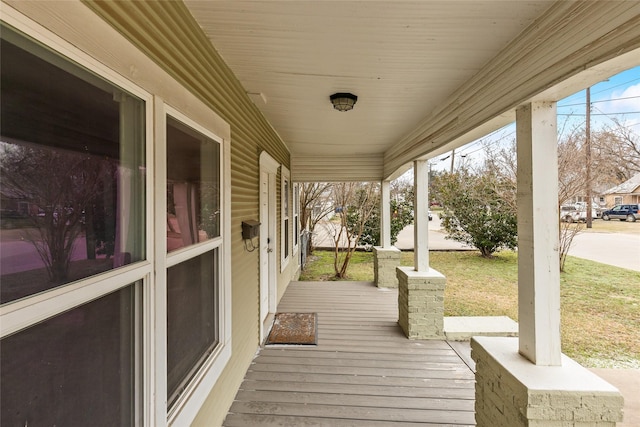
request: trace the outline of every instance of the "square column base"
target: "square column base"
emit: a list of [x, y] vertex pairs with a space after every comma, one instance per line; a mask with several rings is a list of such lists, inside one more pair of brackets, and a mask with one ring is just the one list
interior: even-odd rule
[[399, 315], [398, 322], [406, 336], [410, 339], [444, 339], [444, 292], [446, 280], [442, 274], [435, 270], [431, 269], [427, 272], [416, 272], [413, 267], [398, 267], [396, 271], [398, 280], [398, 305]]
[[398, 281], [396, 275], [396, 269], [400, 264], [401, 251], [395, 247], [385, 248], [374, 246], [373, 248], [374, 262], [374, 281], [379, 288], [398, 288]]
[[473, 337], [471, 343], [472, 357], [476, 364], [476, 393], [475, 400], [476, 422], [478, 427], [516, 427], [520, 426], [541, 427], [554, 427], [577, 426], [586, 427], [615, 426], [617, 422], [622, 420], [623, 397], [616, 388], [563, 354], [561, 366], [537, 366], [518, 353], [518, 338], [492, 337]]

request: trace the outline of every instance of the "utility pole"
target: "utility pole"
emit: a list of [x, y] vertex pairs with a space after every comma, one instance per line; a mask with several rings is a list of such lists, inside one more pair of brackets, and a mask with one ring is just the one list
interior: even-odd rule
[[586, 90], [586, 116], [585, 139], [586, 169], [586, 228], [592, 228], [592, 203], [591, 168], [591, 145], [590, 122], [590, 110], [591, 106], [590, 97], [590, 86]]
[[452, 152], [451, 156], [451, 160], [450, 173], [452, 173], [453, 175], [454, 169], [454, 165], [455, 153], [455, 149], [453, 149]]

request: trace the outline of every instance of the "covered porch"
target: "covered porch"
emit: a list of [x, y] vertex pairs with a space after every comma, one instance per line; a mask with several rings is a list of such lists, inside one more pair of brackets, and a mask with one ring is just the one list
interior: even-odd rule
[[398, 289], [378, 288], [373, 282], [291, 282], [278, 306], [278, 312], [317, 312], [317, 346], [266, 346], [260, 349], [249, 369], [224, 422], [225, 426], [259, 425], [264, 426], [333, 426], [474, 425], [474, 364], [470, 357], [469, 343], [441, 340], [408, 340], [398, 324]]
[[[444, 339], [409, 340], [398, 323], [398, 288], [379, 288], [374, 282], [311, 282], [298, 281], [290, 283], [278, 306], [278, 313], [317, 313], [317, 345], [262, 345], [247, 371], [224, 422], [223, 426], [416, 426], [421, 425], [462, 426], [483, 425], [477, 419], [476, 409], [487, 399], [495, 403], [495, 398], [483, 393], [483, 378], [476, 373], [476, 360], [486, 363], [486, 345], [479, 336], [492, 336], [488, 342], [505, 340], [515, 346], [512, 326], [500, 318], [444, 318]], [[546, 405], [563, 401], [562, 408], [576, 425], [614, 425], [620, 413], [616, 411], [602, 411], [602, 418], [595, 422], [588, 421], [589, 413], [596, 412], [598, 399], [614, 399], [612, 408], [618, 408], [620, 396], [616, 391], [596, 390], [593, 381], [606, 388], [611, 386], [586, 370], [567, 359], [564, 365], [588, 393], [582, 397], [582, 408], [570, 408], [570, 398], [562, 395], [562, 388], [570, 385], [560, 368], [554, 372], [560, 385], [547, 402], [530, 402], [522, 407], [531, 415]], [[636, 389], [637, 375], [626, 376], [615, 370], [600, 369], [595, 372], [618, 387], [624, 398], [624, 422], [617, 421], [620, 426], [634, 426], [640, 419]], [[503, 373], [495, 384], [495, 389], [508, 389], [513, 380], [508, 373]], [[470, 346], [469, 335], [475, 336], [474, 343]], [[539, 419], [540, 425], [554, 425]], [[482, 399], [477, 402], [479, 391]]]

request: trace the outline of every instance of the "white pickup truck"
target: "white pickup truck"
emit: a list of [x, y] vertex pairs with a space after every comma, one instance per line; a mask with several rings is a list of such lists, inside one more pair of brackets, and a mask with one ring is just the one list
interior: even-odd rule
[[581, 221], [586, 222], [587, 215], [586, 210], [580, 206], [572, 205], [562, 205], [560, 208], [560, 220], [566, 222], [579, 222]]

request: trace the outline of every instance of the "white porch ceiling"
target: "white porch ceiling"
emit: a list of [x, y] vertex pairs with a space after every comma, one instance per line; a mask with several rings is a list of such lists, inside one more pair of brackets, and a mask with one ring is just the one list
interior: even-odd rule
[[[413, 157], [429, 155], [466, 141], [458, 137], [469, 132], [462, 126], [452, 134], [459, 139], [438, 140], [430, 130], [437, 131], [438, 127], [429, 124], [429, 119], [438, 115], [445, 107], [454, 105], [463, 88], [484, 84], [472, 80], [528, 29], [535, 28], [539, 18], [555, 4], [550, 1], [465, 1], [443, 0], [405, 1], [214, 1], [186, 0], [187, 6], [214, 46], [241, 82], [248, 94], [289, 148], [292, 156], [293, 180], [379, 179], [394, 172]], [[329, 97], [333, 92], [351, 92], [359, 97], [353, 111], [339, 112], [332, 108]], [[487, 128], [487, 132], [509, 120], [509, 115], [501, 111], [476, 122], [479, 126], [498, 116]], [[512, 88], [493, 89], [496, 98]], [[539, 89], [549, 88], [541, 81]], [[540, 41], [549, 35], [540, 34]]]

